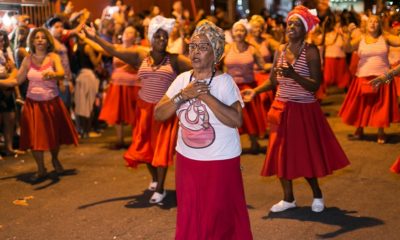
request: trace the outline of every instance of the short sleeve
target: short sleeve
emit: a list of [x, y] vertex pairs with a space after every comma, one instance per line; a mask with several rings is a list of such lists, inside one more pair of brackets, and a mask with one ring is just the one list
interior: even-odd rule
[[242, 107], [244, 107], [244, 103], [241, 96], [240, 91], [238, 87], [231, 76], [228, 74], [223, 74], [225, 75], [221, 75], [225, 78], [224, 80], [220, 82], [224, 82], [224, 86], [219, 89], [221, 89], [220, 96], [221, 96], [220, 101], [229, 106], [238, 101], [239, 101]]
[[183, 89], [184, 85], [185, 78], [186, 72], [177, 76], [177, 77], [172, 83], [165, 94], [167, 97], [171, 99]]

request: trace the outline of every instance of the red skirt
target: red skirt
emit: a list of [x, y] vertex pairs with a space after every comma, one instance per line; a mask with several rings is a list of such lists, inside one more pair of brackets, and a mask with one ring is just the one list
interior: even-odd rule
[[223, 239], [236, 240], [247, 240], [252, 239], [249, 217], [246, 205], [245, 196], [240, 166], [240, 157], [230, 159], [214, 161], [198, 161], [187, 158], [177, 153], [176, 172], [176, 189], [178, 206], [177, 213], [176, 240], [219, 240]]
[[351, 76], [346, 62], [346, 58], [335, 58], [325, 57], [324, 66], [324, 71], [323, 69], [324, 75], [324, 86], [327, 87], [333, 85], [334, 85], [340, 88], [344, 88], [349, 86]]
[[[275, 95], [274, 91], [268, 91], [260, 94], [259, 93], [261, 105], [261, 110], [265, 127], [267, 128], [268, 126], [267, 115], [270, 108], [274, 99], [274, 95]], [[262, 85], [263, 83], [269, 79], [269, 74], [267, 73], [255, 73], [255, 80], [258, 86]]]
[[115, 85], [111, 83], [108, 88], [102, 109], [98, 118], [105, 121], [109, 124], [121, 124], [123, 123], [132, 125], [135, 124], [135, 110], [138, 93], [140, 87], [136, 86], [131, 86]]
[[322, 111], [318, 102], [310, 103], [303, 103], [287, 102], [284, 105], [279, 124], [270, 123], [270, 135], [268, 148], [266, 157], [261, 174], [263, 176], [269, 176], [276, 175], [280, 178], [293, 179], [300, 177], [305, 177], [309, 178], [316, 177], [322, 177], [332, 173], [333, 171], [347, 166], [349, 162], [344, 152], [339, 144]]
[[78, 135], [69, 114], [60, 97], [56, 97], [46, 101], [35, 101], [26, 97], [20, 122], [21, 128], [20, 149], [23, 150], [29, 149], [37, 151], [43, 151], [56, 149], [63, 144], [71, 144], [78, 145]]
[[393, 81], [389, 84], [382, 84], [375, 93], [365, 94], [365, 87], [369, 87], [368, 81], [374, 78], [374, 76], [365, 78], [355, 78], [350, 85], [349, 90], [346, 96], [339, 113], [344, 123], [357, 127], [389, 127], [390, 123], [398, 122], [400, 118], [396, 94], [396, 90]]
[[132, 143], [127, 151], [124, 155], [124, 158], [128, 167], [136, 168], [139, 163], [149, 163], [156, 167], [166, 167], [173, 164], [173, 157], [175, 150], [178, 126], [178, 119], [174, 116], [164, 122], [156, 121], [154, 118], [154, 108], [156, 104], [146, 102], [139, 98], [138, 97], [136, 108], [136, 117], [137, 115], [135, 126], [132, 135]]
[[[259, 136], [259, 137], [264, 136], [267, 126], [266, 126], [262, 111], [263, 107], [262, 105], [260, 96], [256, 95], [251, 102], [244, 103], [246, 104], [242, 111], [243, 123], [242, 127], [238, 130], [242, 134], [247, 134]], [[238, 84], [239, 89], [242, 90], [257, 87], [255, 82], [251, 84]]]
[[391, 167], [390, 169], [392, 172], [400, 174], [400, 155], [399, 157], [396, 161]]
[[398, 97], [400, 97], [400, 76], [396, 76], [393, 81], [396, 87], [396, 92]]

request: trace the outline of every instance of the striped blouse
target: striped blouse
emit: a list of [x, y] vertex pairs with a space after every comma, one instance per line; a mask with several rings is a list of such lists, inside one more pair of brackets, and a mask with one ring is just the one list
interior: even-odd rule
[[142, 63], [140, 67], [138, 72], [138, 76], [141, 82], [141, 88], [139, 92], [139, 97], [143, 100], [150, 103], [157, 103], [163, 96], [168, 89], [171, 84], [177, 76], [171, 65], [169, 56], [166, 56], [162, 63], [156, 67], [151, 67], [150, 57], [145, 58]]
[[[309, 91], [305, 89], [298, 83], [293, 79], [277, 75], [278, 86], [277, 88], [276, 99], [285, 102], [289, 101], [293, 102], [304, 103], [308, 103], [315, 102], [316, 100], [314, 93]], [[309, 67], [308, 67], [306, 58], [306, 54], [307, 44], [301, 52], [297, 60], [293, 63], [293, 67], [296, 72], [303, 77], [308, 78], [310, 77]], [[285, 49], [278, 58], [277, 61], [277, 65], [287, 67], [287, 61], [285, 55]]]

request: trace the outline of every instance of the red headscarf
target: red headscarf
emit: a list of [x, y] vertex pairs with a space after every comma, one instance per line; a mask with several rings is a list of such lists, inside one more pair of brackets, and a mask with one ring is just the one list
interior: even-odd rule
[[287, 19], [287, 21], [292, 17], [296, 16], [297, 17], [301, 20], [305, 27], [306, 32], [308, 32], [310, 31], [320, 22], [315, 9], [311, 10], [301, 5], [297, 6], [293, 9], [293, 10], [289, 12]]

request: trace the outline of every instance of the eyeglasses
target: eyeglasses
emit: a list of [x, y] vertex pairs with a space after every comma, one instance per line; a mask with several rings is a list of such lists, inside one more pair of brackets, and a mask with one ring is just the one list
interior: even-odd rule
[[209, 50], [209, 48], [210, 44], [208, 43], [189, 43], [189, 50], [191, 51], [195, 51], [197, 49], [201, 51], [201, 52], [205, 52]]

